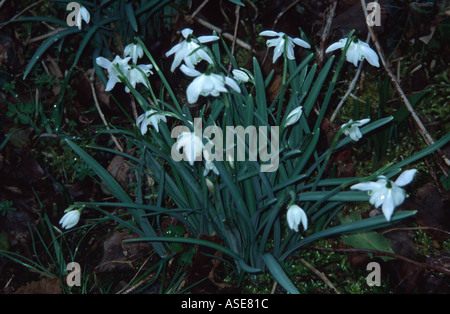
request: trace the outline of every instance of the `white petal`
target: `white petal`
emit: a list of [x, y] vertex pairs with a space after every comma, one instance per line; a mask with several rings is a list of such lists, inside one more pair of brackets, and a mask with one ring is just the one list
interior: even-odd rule
[[219, 37], [214, 35], [209, 35], [211, 36], [201, 36], [197, 38], [199, 42], [204, 43], [215, 41], [219, 39]]
[[368, 123], [369, 121], [370, 123], [370, 118], [365, 118], [367, 119], [364, 119], [357, 121], [358, 122], [354, 124], [357, 126], [361, 126]]
[[111, 76], [108, 81], [105, 88], [105, 91], [109, 91], [113, 89], [116, 83], [120, 82], [119, 78], [116, 76]]
[[377, 53], [367, 45], [368, 46], [361, 46], [360, 48], [363, 55], [366, 60], [373, 66], [379, 67], [379, 61]]
[[80, 9], [81, 16], [83, 20], [87, 23], [89, 23], [90, 19], [90, 14], [88, 10], [83, 6], [81, 6]]
[[275, 63], [278, 58], [280, 57], [284, 50], [284, 39], [282, 42], [281, 40], [275, 48], [274, 51], [273, 59], [273, 63]]
[[260, 35], [263, 36], [267, 36], [271, 37], [280, 36], [280, 33], [274, 31], [269, 30], [265, 31], [260, 32], [259, 36]]
[[286, 126], [289, 126], [295, 123], [300, 119], [302, 112], [302, 106], [300, 106], [291, 111], [286, 119]]
[[345, 45], [346, 41], [345, 39], [343, 40], [339, 40], [341, 41], [332, 44], [327, 48], [325, 52], [328, 53], [338, 49], [342, 49]]
[[107, 59], [103, 57], [97, 57], [96, 60], [97, 65], [108, 70], [112, 67], [112, 62]]
[[383, 203], [382, 210], [383, 213], [387, 221], [391, 221], [390, 220], [395, 208], [393, 199], [390, 193], [387, 193], [389, 194], [385, 196], [385, 199]]
[[188, 103], [192, 104], [197, 102], [199, 96], [202, 91], [201, 81], [200, 83], [197, 79], [193, 79], [195, 80], [187, 87], [186, 92]]
[[309, 44], [305, 41], [299, 38], [293, 38], [292, 40], [295, 44], [300, 46], [304, 48], [309, 48], [307, 49], [311, 48], [310, 44]]
[[391, 193], [393, 199], [394, 205], [394, 206], [398, 206], [402, 204], [404, 202], [405, 198], [405, 193], [403, 189], [395, 185], [393, 186]]
[[202, 74], [198, 71], [183, 64], [182, 66], [181, 64], [180, 70], [185, 74], [192, 77], [197, 77], [201, 75]]
[[247, 73], [241, 70], [235, 69], [233, 69], [232, 72], [233, 75], [236, 80], [244, 82], [248, 82], [249, 81], [249, 77]]
[[417, 169], [411, 169], [405, 171], [399, 176], [395, 182], [396, 185], [402, 187], [410, 183], [413, 179], [417, 171]]
[[186, 28], [181, 31], [183, 37], [186, 38], [191, 34], [193, 33], [193, 30], [189, 28]]
[[364, 182], [353, 185], [349, 188], [353, 190], [368, 191], [372, 191], [380, 188], [380, 184], [376, 182]]
[[173, 47], [165, 54], [166, 56], [167, 57], [173, 54], [174, 53], [175, 53], [182, 47], [182, 43], [179, 43], [177, 44]]
[[234, 90], [239, 93], [241, 92], [239, 85], [232, 79], [228, 77], [226, 77], [225, 80], [225, 84], [232, 88]]

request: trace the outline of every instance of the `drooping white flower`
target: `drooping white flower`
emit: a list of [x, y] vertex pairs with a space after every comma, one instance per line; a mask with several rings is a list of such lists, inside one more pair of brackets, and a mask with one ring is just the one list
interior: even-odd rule
[[289, 36], [282, 32], [277, 32], [268, 30], [260, 33], [261, 36], [276, 37], [278, 38], [268, 39], [266, 43], [268, 47], [274, 47], [273, 62], [274, 64], [278, 58], [285, 52], [285, 42], [286, 44], [286, 54], [288, 59], [293, 60], [295, 59], [294, 51], [293, 49], [295, 44], [302, 47], [308, 49], [312, 47], [305, 41], [299, 38], [293, 38]]
[[296, 232], [299, 232], [298, 227], [300, 223], [303, 225], [304, 230], [306, 230], [308, 226], [308, 222], [306, 214], [302, 208], [301, 209], [298, 205], [292, 204], [294, 205], [289, 206], [286, 217], [289, 227]]
[[128, 63], [131, 57], [127, 57], [123, 59], [119, 56], [116, 56], [112, 62], [107, 59], [103, 57], [97, 57], [96, 62], [99, 66], [105, 68], [108, 72], [108, 81], [105, 88], [105, 91], [109, 91], [113, 89], [116, 83], [121, 81], [119, 77], [121, 74], [115, 67], [116, 64], [121, 70], [126, 77], [130, 69], [130, 65]]
[[362, 138], [362, 134], [359, 128], [361, 126], [369, 122], [371, 120], [368, 118], [366, 119], [359, 120], [357, 121], [349, 120], [349, 122], [342, 125], [341, 128], [346, 136], [350, 137], [353, 141], [357, 141]]
[[236, 91], [240, 93], [240, 89], [237, 83], [232, 79], [228, 77], [221, 75], [213, 73], [205, 73], [203, 74], [198, 71], [183, 64], [180, 68], [186, 75], [190, 76], [195, 78], [189, 85], [186, 91], [188, 102], [191, 104], [195, 103], [200, 95], [204, 96], [208, 96], [210, 95], [216, 97], [220, 95], [220, 93], [227, 93], [228, 91], [225, 85], [227, 85]]
[[[153, 66], [151, 65], [153, 64], [144, 65], [146, 64], [141, 64], [134, 68], [130, 69], [128, 72], [127, 78], [131, 85], [132, 85], [134, 89], [137, 83], [141, 83], [145, 85], [147, 87], [149, 87], [146, 79], [150, 74], [154, 74], [151, 70]], [[129, 89], [126, 85], [125, 90], [128, 94], [130, 91]]]
[[90, 14], [89, 12], [85, 7], [81, 5], [77, 15], [76, 18], [76, 24], [81, 31], [82, 21], [83, 20], [87, 23], [89, 23], [90, 19]]
[[289, 126], [294, 124], [300, 119], [302, 112], [302, 106], [299, 106], [291, 111], [288, 115], [285, 122], [286, 123], [285, 126]]
[[412, 181], [417, 170], [414, 169], [404, 171], [395, 182], [388, 179], [384, 176], [379, 176], [377, 182], [365, 182], [356, 184], [350, 187], [354, 190], [368, 191], [370, 197], [369, 202], [377, 208], [382, 205], [382, 211], [387, 221], [390, 221], [392, 215], [396, 207], [402, 204], [406, 196], [404, 189], [400, 188], [408, 184]]
[[193, 67], [202, 60], [205, 60], [212, 65], [213, 61], [204, 47], [201, 46], [201, 44], [217, 40], [220, 38], [214, 35], [208, 36], [201, 36], [197, 38], [194, 38], [192, 29], [186, 28], [181, 31], [181, 33], [185, 40], [177, 44], [173, 47], [166, 53], [166, 57], [167, 57], [175, 53], [173, 62], [171, 66], [171, 70], [172, 72], [184, 61], [187, 66], [191, 68], [195, 68]]
[[62, 226], [62, 228], [67, 229], [69, 229], [75, 226], [79, 221], [81, 215], [81, 211], [79, 210], [69, 210], [71, 211], [67, 211], [65, 215], [63, 216], [59, 222]]
[[158, 125], [160, 121], [167, 122], [166, 118], [167, 114], [156, 113], [159, 112], [153, 109], [150, 109], [138, 117], [136, 121], [136, 126], [140, 127], [141, 134], [144, 135], [147, 133], [149, 124], [150, 126], [151, 124], [158, 133], [159, 131], [159, 127]]
[[248, 82], [250, 80], [250, 76], [244, 71], [237, 69], [233, 69], [232, 72], [234, 78], [239, 82]]
[[211, 170], [217, 175], [219, 175], [219, 172], [212, 159], [210, 156], [209, 152], [207, 150], [203, 150], [203, 155], [205, 163], [205, 169], [203, 175], [204, 176], [206, 177], [209, 173]]
[[191, 166], [193, 165], [195, 160], [202, 155], [203, 148], [204, 146], [201, 137], [197, 135], [193, 132], [181, 132], [177, 139], [176, 147], [179, 151], [183, 147], [183, 153], [186, 157]]
[[[358, 62], [366, 59], [370, 64], [374, 66], [379, 67], [379, 59], [377, 53], [372, 49], [371, 49], [369, 45], [361, 40], [355, 39], [355, 41], [352, 41], [349, 46], [346, 53], [346, 60], [352, 63], [356, 66], [358, 66]], [[337, 49], [344, 49], [347, 39], [342, 39], [337, 42], [331, 45], [326, 49], [326, 53], [332, 52]]]
[[134, 44], [133, 43], [128, 45], [124, 48], [124, 55], [125, 57], [130, 56], [133, 63], [136, 64], [138, 59], [138, 58], [142, 58], [144, 54], [143, 49], [140, 45]]

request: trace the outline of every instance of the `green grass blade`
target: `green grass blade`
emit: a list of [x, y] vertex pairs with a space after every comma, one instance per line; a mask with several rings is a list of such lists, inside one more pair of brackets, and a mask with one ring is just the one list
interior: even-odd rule
[[292, 294], [298, 294], [300, 293], [293, 283], [292, 282], [288, 277], [279, 263], [271, 254], [268, 253], [261, 256], [274, 279], [287, 291]]

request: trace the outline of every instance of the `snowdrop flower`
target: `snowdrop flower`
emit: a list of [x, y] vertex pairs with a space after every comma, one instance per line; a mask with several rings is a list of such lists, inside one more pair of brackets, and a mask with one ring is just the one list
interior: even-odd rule
[[83, 6], [80, 6], [80, 8], [76, 17], [76, 24], [81, 31], [82, 20], [83, 20], [87, 23], [89, 23], [90, 19], [90, 14], [88, 10]]
[[236, 69], [233, 69], [232, 72], [234, 78], [239, 82], [248, 82], [250, 80], [250, 76], [244, 71]]
[[[346, 53], [346, 60], [352, 63], [356, 66], [358, 66], [358, 62], [366, 59], [370, 64], [374, 66], [379, 67], [379, 61], [377, 53], [372, 49], [371, 49], [369, 45], [361, 40], [355, 39], [355, 41], [352, 41], [349, 46]], [[340, 49], [344, 49], [347, 39], [342, 39], [338, 42], [334, 43], [326, 49], [326, 54], [340, 48]]]
[[158, 125], [160, 121], [167, 122], [166, 118], [167, 114], [160, 114], [156, 112], [159, 112], [153, 109], [150, 109], [138, 117], [136, 121], [136, 126], [140, 127], [141, 134], [144, 135], [146, 134], [148, 130], [148, 126], [151, 125], [154, 127], [157, 132], [159, 132], [159, 127]]
[[294, 124], [300, 119], [302, 112], [302, 106], [299, 106], [291, 111], [287, 117], [285, 122], [285, 126], [289, 126]]
[[187, 66], [193, 69], [195, 65], [202, 60], [206, 60], [208, 63], [212, 64], [213, 62], [211, 58], [204, 47], [201, 46], [200, 43], [205, 43], [217, 40], [220, 38], [214, 35], [208, 36], [201, 36], [195, 39], [192, 35], [193, 32], [192, 29], [186, 28], [181, 31], [181, 33], [185, 40], [180, 43], [176, 45], [166, 53], [166, 57], [175, 54], [173, 62], [171, 66], [171, 70], [172, 72], [184, 61]]
[[[133, 68], [128, 72], [127, 79], [134, 89], [137, 83], [141, 83], [145, 85], [147, 87], [149, 87], [147, 83], [146, 77], [153, 73], [151, 70], [153, 66], [150, 64], [146, 65], [142, 64], [137, 66], [137, 68]], [[128, 94], [130, 91], [129, 89], [126, 85], [125, 90]]]
[[220, 93], [227, 93], [228, 91], [225, 85], [227, 85], [236, 91], [240, 93], [240, 88], [234, 80], [228, 77], [225, 77], [222, 75], [211, 73], [205, 73], [203, 74], [198, 71], [183, 64], [180, 68], [186, 75], [196, 78], [191, 82], [186, 91], [188, 102], [191, 104], [197, 102], [199, 95], [206, 96], [211, 95], [215, 97], [219, 96]]
[[132, 60], [133, 63], [136, 64], [138, 59], [138, 58], [142, 58], [144, 54], [143, 49], [140, 45], [134, 44], [128, 44], [124, 49], [124, 55], [125, 57], [130, 56]]
[[303, 210], [303, 209], [298, 206], [294, 204], [290, 206], [289, 207], [287, 211], [287, 221], [290, 228], [296, 232], [299, 232], [298, 227], [301, 222], [305, 231], [308, 227], [308, 223], [306, 214]]
[[183, 132], [178, 136], [176, 149], [183, 148], [183, 152], [191, 166], [192, 166], [197, 158], [202, 155], [203, 148], [203, 144], [202, 139], [200, 136], [194, 134], [194, 132]]
[[69, 229], [75, 226], [79, 221], [81, 213], [81, 210], [69, 210], [71, 211], [67, 211], [65, 215], [63, 216], [59, 222], [62, 226], [62, 228]]
[[395, 208], [396, 207], [402, 204], [406, 196], [404, 189], [400, 188], [408, 184], [412, 181], [417, 170], [414, 169], [404, 171], [395, 182], [388, 179], [384, 176], [379, 176], [377, 182], [364, 182], [351, 186], [351, 189], [356, 190], [367, 191], [370, 196], [369, 202], [377, 208], [382, 205], [382, 211], [387, 221], [390, 221], [392, 215]]
[[106, 85], [105, 91], [109, 91], [113, 89], [116, 83], [121, 81], [119, 77], [121, 74], [115, 67], [116, 64], [126, 76], [130, 68], [128, 63], [131, 57], [127, 57], [123, 59], [119, 56], [116, 56], [112, 62], [107, 59], [103, 57], [97, 57], [96, 60], [97, 65], [106, 69], [108, 72], [109, 79]]
[[305, 41], [299, 38], [293, 38], [289, 36], [282, 32], [277, 32], [268, 30], [260, 33], [261, 36], [278, 37], [276, 38], [267, 40], [266, 44], [269, 47], [275, 47], [273, 57], [273, 64], [278, 59], [285, 50], [285, 43], [287, 40], [287, 48], [286, 50], [287, 58], [294, 61], [295, 57], [293, 48], [295, 44], [300, 46], [304, 48], [311, 48], [311, 46]]
[[206, 177], [211, 170], [217, 175], [219, 175], [219, 172], [217, 168], [214, 164], [214, 163], [207, 150], [203, 150], [203, 155], [205, 162], [205, 169], [203, 175], [204, 176]]
[[354, 122], [351, 118], [348, 123], [342, 125], [341, 128], [346, 136], [349, 136], [353, 141], [357, 141], [362, 138], [362, 134], [359, 128], [361, 126], [369, 122], [371, 120], [368, 118], [366, 119], [359, 120]]

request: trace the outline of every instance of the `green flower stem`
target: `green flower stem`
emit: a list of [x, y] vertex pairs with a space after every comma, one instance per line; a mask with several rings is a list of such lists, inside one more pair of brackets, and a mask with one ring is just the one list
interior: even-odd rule
[[280, 124], [281, 116], [281, 112], [284, 99], [285, 89], [286, 89], [287, 73], [287, 67], [288, 63], [287, 56], [287, 46], [288, 42], [289, 41], [285, 40], [284, 45], [284, 55], [283, 53], [284, 60], [283, 69], [282, 84], [281, 88], [280, 93], [279, 103], [277, 111], [276, 124], [278, 125]]
[[135, 38], [139, 45], [143, 48], [144, 52], [146, 55], [150, 60], [153, 65], [156, 72], [157, 72], [163, 83], [166, 87], [171, 98], [177, 109], [180, 116], [184, 116], [181, 114], [183, 113], [179, 103], [175, 95], [167, 81], [164, 76], [159, 67], [150, 53], [142, 41], [139, 37]]

